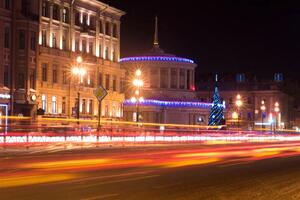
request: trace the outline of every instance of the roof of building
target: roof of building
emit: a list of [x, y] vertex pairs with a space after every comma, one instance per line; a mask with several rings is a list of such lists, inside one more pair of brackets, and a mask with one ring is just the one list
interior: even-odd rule
[[163, 49], [160, 48], [158, 38], [158, 19], [159, 18], [155, 17], [155, 29], [153, 46], [149, 51], [140, 55], [132, 57], [127, 57], [120, 59], [120, 62], [131, 62], [150, 61], [170, 62], [175, 62], [192, 63], [193, 65], [194, 61], [193, 60], [185, 58], [178, 57], [172, 54], [165, 53]]

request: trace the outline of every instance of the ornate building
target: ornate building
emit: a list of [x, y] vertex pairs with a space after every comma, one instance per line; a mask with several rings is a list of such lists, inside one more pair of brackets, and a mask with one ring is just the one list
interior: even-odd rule
[[[159, 47], [157, 27], [157, 19], [156, 17], [154, 42], [153, 47], [148, 53], [133, 57], [122, 58], [120, 62], [122, 66], [126, 69], [126, 99], [124, 106], [124, 111], [125, 119], [130, 121], [138, 119], [144, 122], [167, 123], [190, 124], [207, 124], [207, 118], [211, 104], [196, 102], [194, 78], [195, 69], [197, 65], [190, 59], [182, 58], [166, 53]], [[132, 85], [134, 79], [133, 75], [138, 68], [141, 72], [141, 78], [144, 84], [140, 92], [135, 91], [135, 89]], [[144, 98], [131, 98], [137, 92]], [[137, 119], [137, 112], [140, 117]]]
[[[0, 78], [0, 87], [10, 89], [10, 109], [12, 114], [35, 115], [37, 108], [43, 109], [46, 115], [62, 116], [69, 117], [74, 116], [78, 102], [78, 91], [80, 94], [80, 112], [82, 117], [92, 117], [98, 114], [98, 103], [93, 93], [94, 89], [99, 85], [103, 85], [108, 90], [108, 94], [102, 104], [102, 116], [115, 118], [122, 116], [122, 103], [124, 99], [122, 88], [125, 71], [121, 69], [119, 62], [120, 50], [120, 19], [124, 12], [96, 0], [21, 0], [19, 1], [1, 1], [1, 8], [0, 31], [3, 36], [0, 45], [0, 56], [4, 57], [0, 62], [0, 73], [5, 78]], [[85, 72], [79, 77], [73, 73], [75, 67], [79, 67]], [[79, 63], [77, 58], [81, 58]]]

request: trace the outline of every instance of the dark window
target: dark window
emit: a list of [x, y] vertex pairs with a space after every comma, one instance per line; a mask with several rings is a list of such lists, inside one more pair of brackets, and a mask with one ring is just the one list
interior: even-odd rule
[[93, 54], [93, 42], [90, 42], [89, 45], [89, 53], [92, 54]]
[[101, 19], [99, 23], [99, 27], [100, 31], [99, 29], [100, 33], [103, 33], [103, 24]]
[[106, 22], [105, 29], [105, 34], [107, 35], [111, 35], [110, 24], [109, 22]]
[[187, 70], [187, 75], [186, 84], [189, 89], [192, 89], [192, 85], [190, 83], [190, 73], [191, 75], [190, 70]]
[[168, 69], [160, 69], [160, 87], [163, 88], [168, 88]]
[[66, 97], [63, 97], [62, 100], [62, 114], [65, 114], [66, 112]]
[[110, 82], [109, 84], [110, 80], [110, 75], [106, 74], [105, 77], [105, 89], [107, 90], [111, 89], [109, 88], [110, 86]]
[[53, 6], [53, 19], [58, 20], [60, 20], [59, 13], [59, 5], [55, 4]]
[[36, 70], [32, 69], [30, 71], [30, 78], [29, 76], [30, 80], [29, 78], [30, 82], [30, 87], [31, 89], [35, 89], [35, 71]]
[[6, 48], [10, 48], [10, 27], [5, 27], [4, 40], [4, 47]]
[[78, 12], [76, 12], [75, 17], [75, 25], [79, 26], [80, 24], [80, 13]]
[[150, 72], [150, 87], [153, 88], [157, 88], [159, 87], [158, 83], [159, 85], [158, 69], [151, 69]]
[[42, 30], [42, 46], [46, 46], [47, 44], [47, 34], [46, 30]]
[[67, 84], [68, 83], [67, 76], [67, 71], [63, 71], [62, 75], [63, 79], [63, 84]]
[[52, 72], [53, 78], [53, 83], [57, 83], [57, 65], [53, 65], [53, 74]]
[[184, 69], [180, 69], [180, 86], [179, 84], [180, 89], [185, 89], [185, 83], [184, 85], [185, 81], [185, 70]]
[[4, 86], [9, 87], [10, 83], [9, 85], [9, 81], [10, 79], [8, 69], [9, 71], [9, 67], [6, 65], [4, 69]]
[[31, 34], [31, 47], [30, 47], [32, 51], [35, 51], [36, 49], [36, 34], [37, 33], [33, 32]]
[[18, 76], [18, 82], [17, 80], [18, 84], [18, 88], [24, 88], [24, 74], [23, 73], [19, 73]]
[[113, 76], [113, 91], [117, 91], [116, 80], [117, 79], [116, 76]]
[[103, 80], [103, 74], [101, 73], [99, 73], [98, 78], [98, 85], [101, 86], [102, 86]]
[[19, 49], [23, 49], [21, 50], [25, 49], [25, 31], [24, 30], [20, 30], [19, 33]]
[[90, 16], [90, 28], [95, 31], [96, 28], [95, 23], [95, 17], [94, 16]]
[[62, 20], [63, 22], [68, 23], [69, 21], [69, 12], [68, 8], [63, 8], [63, 13]]
[[12, 0], [5, 0], [5, 9], [10, 10], [10, 1]]
[[42, 16], [47, 17], [49, 17], [48, 8], [49, 8], [48, 3], [49, 2], [43, 1], [42, 4]]
[[79, 41], [77, 39], [75, 42], [75, 52], [78, 52], [79, 50]]
[[87, 25], [87, 15], [85, 14], [83, 14], [83, 22], [81, 22], [85, 25]]
[[22, 0], [21, 9], [21, 11], [24, 16], [28, 16], [30, 12], [30, 1], [32, 0]]
[[117, 24], [114, 24], [113, 27], [113, 37], [117, 38], [118, 35]]
[[122, 94], [125, 90], [124, 86], [125, 84], [124, 85], [124, 80], [122, 77], [120, 80], [120, 91]]
[[172, 88], [176, 89], [177, 87], [177, 79], [178, 81], [177, 73], [177, 69], [173, 68], [171, 70], [171, 88]]
[[87, 51], [86, 46], [86, 41], [84, 40], [82, 40], [82, 52], [86, 53], [86, 49]]
[[47, 81], [47, 64], [42, 64], [42, 81]]

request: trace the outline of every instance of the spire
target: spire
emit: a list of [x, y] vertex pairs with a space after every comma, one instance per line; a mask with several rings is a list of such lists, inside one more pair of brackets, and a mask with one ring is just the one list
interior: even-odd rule
[[156, 15], [155, 20], [155, 27], [154, 42], [154, 47], [159, 47], [158, 38], [158, 18]]

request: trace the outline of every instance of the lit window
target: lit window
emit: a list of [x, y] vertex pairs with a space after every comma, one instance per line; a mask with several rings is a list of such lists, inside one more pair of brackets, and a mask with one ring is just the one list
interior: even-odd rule
[[57, 113], [57, 101], [56, 96], [52, 96], [52, 112], [53, 114]]
[[43, 94], [42, 97], [42, 108], [45, 112], [46, 110], [46, 106], [47, 104], [46, 99], [46, 95]]

